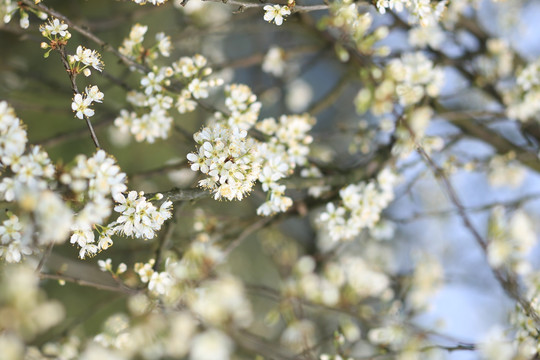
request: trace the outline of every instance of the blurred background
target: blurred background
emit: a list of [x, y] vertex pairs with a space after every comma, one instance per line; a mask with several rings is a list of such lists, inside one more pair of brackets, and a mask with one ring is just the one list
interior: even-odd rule
[[[163, 66], [183, 56], [204, 55], [217, 76], [229, 83], [248, 84], [263, 104], [260, 119], [309, 111], [318, 119], [313, 132], [312, 157], [322, 164], [325, 173], [343, 173], [370, 164], [391, 141], [396, 118], [357, 113], [353, 102], [363, 83], [355, 75], [360, 69], [339, 59], [330, 37], [339, 38], [339, 33], [316, 29], [325, 11], [291, 15], [281, 27], [263, 21], [263, 8], [245, 9], [226, 4], [191, 0], [184, 6], [173, 0], [162, 6], [139, 6], [129, 1], [98, 0], [86, 1], [47, 0], [44, 4], [68, 16], [71, 21], [89, 30], [117, 49], [136, 22], [148, 26], [147, 40], [150, 45], [158, 31], [170, 35], [173, 47], [170, 58], [161, 58], [156, 62]], [[514, 306], [494, 279], [484, 255], [429, 168], [416, 153], [395, 163], [401, 177], [393, 203], [385, 212], [382, 228], [392, 234], [374, 245], [368, 233], [339, 250], [378, 260], [393, 276], [408, 276], [423, 262], [432, 259], [442, 265], [443, 283], [429, 297], [428, 311], [411, 317], [416, 325], [436, 329], [441, 341], [477, 343], [495, 326], [508, 329], [508, 313]], [[72, 95], [69, 80], [56, 52], [44, 59], [38, 27], [41, 21], [31, 16], [30, 28], [24, 31], [15, 21], [0, 27], [0, 99], [8, 101], [27, 126], [30, 143], [42, 145], [56, 163], [69, 164], [80, 153], [91, 155], [95, 150], [84, 122], [74, 117], [71, 108]], [[79, 88], [96, 83], [106, 96], [102, 105], [97, 103], [92, 121], [104, 149], [116, 159], [129, 178], [129, 188], [149, 192], [166, 191], [175, 187], [194, 188], [199, 178], [187, 165], [186, 155], [196, 148], [192, 137], [214, 113], [199, 106], [196, 112], [180, 115], [174, 111], [174, 127], [168, 139], [143, 144], [119, 132], [113, 124], [121, 109], [127, 108], [126, 89], [137, 89], [141, 77], [127, 69], [114, 55], [71, 30], [73, 36], [67, 47], [72, 54], [78, 44], [99, 51], [106, 66], [102, 74], [96, 72], [89, 78], [78, 77]], [[432, 157], [452, 175], [452, 183], [478, 232], [487, 235], [489, 217], [496, 204], [525, 211], [538, 235], [540, 184], [538, 174], [515, 161], [498, 170], [492, 162], [494, 148], [476, 138], [464, 135], [444, 117], [434, 116], [425, 134], [446, 144]], [[315, 203], [303, 216], [296, 214], [247, 238], [231, 255], [225, 267], [254, 289], [249, 293], [256, 319], [250, 331], [276, 339], [286, 326], [282, 320], [269, 325], [268, 315], [276, 308], [276, 300], [260, 294], [267, 288], [277, 290], [284, 284], [300, 255], [324, 256], [327, 239], [318, 233], [315, 221], [325, 202]], [[236, 235], [254, 221], [256, 208], [264, 201], [265, 194], [258, 188], [243, 202], [217, 202], [210, 198], [183, 203], [177, 207], [169, 251], [180, 253], [200, 234], [196, 226], [203, 226], [209, 233]], [[510, 0], [500, 2], [482, 1], [464, 13], [490, 36], [505, 39], [524, 60], [535, 60], [540, 54], [540, 43], [537, 36], [540, 4], [534, 1]], [[60, 300], [66, 306], [66, 323], [38, 339], [42, 344], [70, 329], [88, 336], [99, 332], [106, 317], [126, 309], [125, 297], [74, 284], [61, 285], [51, 280], [44, 284], [49, 296]], [[76, 260], [77, 250], [68, 244], [55, 247], [47, 265], [53, 272], [68, 267], [71, 275], [111, 284], [110, 276], [97, 270], [96, 261], [110, 257], [117, 263], [145, 262], [156, 251], [156, 242], [121, 239], [110, 249], [89, 260]], [[446, 77], [440, 99], [449, 109], [505, 111], [468, 82], [450, 63], [441, 63]], [[391, 16], [378, 15], [374, 7], [364, 7], [374, 16], [374, 26], [390, 25], [390, 36], [377, 46], [390, 46], [392, 58], [412, 48], [407, 42], [407, 29], [400, 29]], [[446, 54], [481, 51], [486, 46], [465, 31], [446, 34], [448, 43], [440, 48]], [[530, 147], [520, 127], [504, 117], [482, 123], [517, 144]], [[317, 321], [322, 333], [331, 335], [340, 320], [331, 310], [307, 309]], [[262, 65], [270, 48], [281, 47], [285, 66], [280, 77], [263, 70]], [[480, 358], [474, 351], [442, 352], [442, 358], [468, 360]], [[207, 101], [217, 108], [223, 108], [223, 94], [216, 90]], [[303, 203], [306, 197], [302, 190], [291, 190], [291, 196]], [[532, 266], [538, 266], [537, 246], [529, 256]]]

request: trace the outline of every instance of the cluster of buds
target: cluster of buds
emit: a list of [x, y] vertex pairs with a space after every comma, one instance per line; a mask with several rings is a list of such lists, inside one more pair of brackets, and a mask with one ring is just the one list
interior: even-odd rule
[[48, 49], [48, 50], [43, 57], [47, 58], [52, 50], [58, 49], [66, 45], [68, 40], [71, 38], [71, 34], [68, 30], [68, 25], [55, 18], [51, 18], [47, 23], [40, 25], [40, 29], [42, 36], [48, 39], [50, 43], [44, 42], [41, 43], [41, 49]]

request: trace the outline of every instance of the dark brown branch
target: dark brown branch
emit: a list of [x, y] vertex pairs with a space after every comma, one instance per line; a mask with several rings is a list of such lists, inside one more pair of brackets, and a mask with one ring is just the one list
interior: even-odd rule
[[[440, 168], [420, 145], [416, 142], [417, 151], [424, 160], [435, 176], [443, 186], [450, 200], [456, 208], [459, 215], [465, 227], [471, 234], [482, 251], [487, 255], [488, 248], [488, 244], [479, 233], [473, 224], [466, 210], [452, 184], [442, 168]], [[490, 266], [491, 271], [507, 295], [521, 305], [526, 314], [535, 322], [537, 326], [540, 326], [540, 317], [536, 312], [529, 302], [522, 294], [519, 288], [518, 280], [512, 272], [504, 268], [495, 268]], [[403, 124], [409, 132], [411, 137], [415, 139], [415, 135], [406, 122], [402, 120]]]
[[540, 172], [540, 160], [536, 154], [528, 151], [508, 140], [498, 133], [481, 124], [467, 116], [452, 116], [450, 114], [444, 117], [466, 134], [483, 141], [493, 147], [497, 153], [504, 155], [512, 151], [516, 153], [516, 159], [524, 165], [537, 172]]

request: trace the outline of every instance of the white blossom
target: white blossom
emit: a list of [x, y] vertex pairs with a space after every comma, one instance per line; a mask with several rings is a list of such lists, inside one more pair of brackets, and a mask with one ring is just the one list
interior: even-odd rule
[[285, 17], [291, 14], [291, 12], [288, 6], [283, 6], [275, 4], [276, 5], [267, 5], [263, 8], [265, 11], [264, 20], [269, 22], [273, 21], [276, 25], [280, 26], [283, 22]]

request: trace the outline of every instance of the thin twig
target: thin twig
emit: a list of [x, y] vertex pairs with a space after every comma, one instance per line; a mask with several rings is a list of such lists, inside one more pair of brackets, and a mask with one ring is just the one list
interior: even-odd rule
[[161, 261], [165, 247], [167, 246], [173, 234], [176, 223], [175, 218], [178, 213], [178, 207], [174, 207], [172, 211], [172, 215], [170, 220], [165, 223], [165, 231], [162, 232], [162, 236], [158, 240], [154, 258], [155, 262], [153, 267], [154, 271], [158, 271]]
[[[210, 197], [211, 195], [210, 191], [202, 189], [184, 189], [175, 188], [161, 193], [163, 196], [163, 201], [168, 199], [174, 203], [176, 202], [197, 200], [203, 198]], [[145, 194], [147, 198], [151, 198], [158, 194], [156, 193]]]
[[184, 159], [180, 159], [177, 161], [171, 162], [159, 167], [147, 170], [140, 171], [128, 174], [128, 178], [132, 180], [138, 177], [147, 177], [155, 175], [159, 175], [167, 173], [167, 172], [187, 167], [187, 163]]
[[[86, 135], [88, 130], [83, 127], [78, 129], [62, 132], [51, 137], [40, 140], [35, 143], [45, 147], [54, 146], [64, 141], [69, 140], [75, 139]], [[98, 129], [108, 125], [114, 121], [113, 117], [98, 122], [93, 125], [94, 129]]]
[[69, 77], [71, 85], [72, 90], [74, 94], [79, 94], [79, 91], [76, 82], [76, 75], [78, 74], [73, 73], [68, 61], [66, 52], [64, 46], [57, 48], [61, 58], [61, 61]]
[[[474, 206], [468, 206], [464, 207], [466, 211], [471, 212], [480, 212], [485, 211], [491, 209], [496, 206], [502, 206], [510, 208], [515, 208], [521, 205], [526, 202], [536, 200], [540, 198], [540, 194], [536, 193], [531, 194], [527, 195], [511, 200], [507, 201], [495, 201], [490, 203]], [[428, 211], [420, 213], [415, 213], [411, 216], [406, 218], [391, 218], [392, 221], [402, 223], [406, 223], [414, 221], [425, 217], [436, 216], [441, 216], [450, 215], [456, 213], [457, 209], [447, 209], [431, 211]]]
[[319, 113], [336, 102], [336, 101], [348, 85], [351, 78], [350, 74], [345, 73], [338, 81], [330, 91], [326, 94], [317, 102], [311, 105], [307, 112], [313, 116]]
[[[60, 54], [62, 63], [70, 79], [72, 90], [75, 95], [80, 94], [76, 82], [76, 78], [77, 74], [73, 72], [69, 64], [65, 50], [64, 46], [60, 46], [58, 50]], [[84, 116], [86, 123], [92, 139], [96, 147], [96, 148], [100, 149], [101, 147], [95, 132], [88, 116]]]
[[132, 294], [138, 293], [138, 290], [130, 288], [126, 286], [116, 286], [108, 285], [97, 283], [66, 275], [52, 274], [44, 273], [40, 273], [39, 275], [41, 279], [50, 279], [54, 280], [71, 282], [82, 286], [91, 287], [102, 290]]
[[41, 259], [37, 266], [35, 271], [36, 273], [40, 273], [47, 260], [51, 253], [54, 246], [54, 243], [50, 243], [45, 250]]
[[[224, 3], [224, 2], [229, 5], [238, 6], [242, 9], [255, 8], [259, 8], [263, 7], [267, 5], [274, 5], [274, 3], [258, 2], [247, 2], [235, 0], [227, 0], [226, 2], [222, 0], [202, 0], [204, 1]], [[326, 10], [330, 7], [326, 4], [318, 4], [314, 5], [303, 5], [305, 6], [298, 5], [291, 8], [291, 13], [300, 12], [308, 12], [315, 11]], [[285, 6], [288, 4], [277, 4], [280, 5]]]
[[245, 239], [258, 230], [266, 226], [270, 222], [275, 218], [273, 217], [266, 217], [259, 220], [248, 227], [236, 238], [231, 242], [228, 245], [223, 252], [224, 257], [226, 257], [244, 241]]
[[91, 137], [97, 149], [100, 149], [101, 147], [93, 127], [90, 121], [89, 117], [85, 116], [85, 119], [86, 123], [91, 135]]

